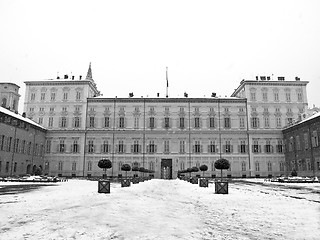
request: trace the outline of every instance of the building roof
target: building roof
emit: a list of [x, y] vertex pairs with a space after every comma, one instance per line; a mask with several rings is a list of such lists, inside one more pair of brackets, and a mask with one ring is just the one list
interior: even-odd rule
[[0, 108], [0, 112], [1, 112], [15, 118], [28, 123], [36, 127], [40, 128], [44, 130], [45, 130], [47, 129], [42, 126], [38, 124], [32, 120], [26, 117], [24, 117], [5, 108], [1, 107]]
[[300, 121], [286, 127], [284, 130], [291, 129], [289, 128], [295, 127], [299, 125], [307, 122], [315, 118], [320, 117], [320, 112], [316, 113], [315, 114]]

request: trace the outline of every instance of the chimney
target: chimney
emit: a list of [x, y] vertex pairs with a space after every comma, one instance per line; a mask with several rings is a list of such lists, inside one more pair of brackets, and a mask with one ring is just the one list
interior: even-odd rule
[[23, 112], [22, 115], [22, 117], [26, 117], [26, 112]]
[[212, 92], [211, 97], [216, 97], [216, 93], [214, 92]]
[[74, 80], [74, 76], [72, 76], [72, 80]]
[[79, 77], [80, 81], [82, 78], [81, 74]]
[[68, 75], [66, 75], [68, 74], [64, 75], [64, 79], [68, 79]]
[[160, 97], [160, 95], [161, 94], [157, 93], [157, 97]]

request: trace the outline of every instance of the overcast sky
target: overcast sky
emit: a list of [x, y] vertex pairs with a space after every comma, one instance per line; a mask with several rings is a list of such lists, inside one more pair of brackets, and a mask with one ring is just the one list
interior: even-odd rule
[[315, 104], [320, 107], [320, 99], [317, 94], [320, 89], [320, 1], [303, 0], [299, 1], [270, 0], [266, 1], [253, 0], [217, 1], [191, 1], [183, 0], [139, 1], [135, 0], [125, 1], [43, 1], [26, 1], [0, 0], [0, 65], [1, 81], [13, 82], [19, 85], [21, 95], [20, 110], [24, 99], [25, 81], [56, 78], [59, 71], [60, 78], [65, 74], [85, 77], [90, 61], [92, 65], [93, 77], [99, 89], [105, 97], [127, 97], [129, 92], [133, 92], [136, 97], [144, 96], [155, 97], [157, 92], [164, 97], [166, 90], [166, 67], [168, 67], [170, 97], [181, 97], [185, 91], [192, 97], [210, 96], [212, 91], [222, 96], [230, 95], [243, 79], [254, 79], [256, 75], [263, 76], [284, 76], [288, 80], [294, 80], [295, 75], [310, 82], [307, 88], [309, 105]]

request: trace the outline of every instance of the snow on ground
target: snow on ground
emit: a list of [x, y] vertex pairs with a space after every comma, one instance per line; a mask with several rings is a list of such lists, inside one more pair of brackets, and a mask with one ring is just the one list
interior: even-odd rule
[[[204, 188], [179, 180], [154, 180], [132, 185], [127, 188], [121, 188], [120, 183], [111, 183], [111, 194], [98, 194], [98, 183], [94, 181], [78, 180], [73, 180], [39, 188], [26, 193], [16, 194], [0, 195], [0, 239], [124, 239], [219, 239], [320, 239], [320, 183], [296, 187], [274, 185], [270, 183], [246, 181], [229, 183], [229, 195], [214, 194], [214, 185], [210, 183], [209, 188]], [[0, 183], [0, 187], [5, 185], [18, 183]]]

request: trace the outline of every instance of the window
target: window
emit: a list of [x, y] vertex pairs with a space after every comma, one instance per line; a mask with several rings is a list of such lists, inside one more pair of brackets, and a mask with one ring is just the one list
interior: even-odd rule
[[289, 102], [291, 101], [291, 95], [288, 91], [285, 95], [286, 97], [286, 101]]
[[92, 163], [90, 160], [87, 164], [87, 171], [92, 171]]
[[231, 144], [229, 140], [228, 139], [225, 143], [225, 147], [224, 150], [225, 148], [225, 153], [231, 153], [232, 152], [232, 148]]
[[315, 148], [313, 147], [318, 147], [319, 145], [319, 141], [318, 137], [317, 130], [313, 130], [315, 131], [312, 131], [312, 136], [311, 141], [312, 139], [312, 147]]
[[281, 128], [281, 117], [276, 117], [276, 124], [277, 128]]
[[133, 149], [132, 148], [133, 152], [134, 153], [139, 153], [140, 151], [140, 149], [139, 140], [134, 140]]
[[68, 98], [68, 92], [64, 92], [63, 95], [63, 100], [67, 100]]
[[268, 96], [267, 92], [263, 92], [262, 95], [263, 101], [268, 101]]
[[153, 140], [150, 140], [148, 148], [148, 152], [151, 153], [155, 153], [156, 151], [156, 146]]
[[62, 107], [62, 112], [67, 112], [67, 107]]
[[16, 152], [17, 153], [19, 149], [19, 144], [20, 140], [19, 139], [15, 139], [14, 144], [14, 152]]
[[255, 171], [258, 171], [256, 172], [260, 171], [260, 167], [259, 162], [255, 162]]
[[305, 149], [309, 149], [309, 134], [308, 133], [304, 133], [304, 143]]
[[94, 141], [93, 140], [89, 140], [88, 143], [88, 153], [94, 153]]
[[66, 117], [61, 117], [61, 125], [60, 123], [61, 128], [65, 128], [67, 124], [67, 120]]
[[118, 149], [118, 153], [124, 153], [124, 144], [123, 140], [120, 140], [119, 142]]
[[53, 113], [54, 111], [54, 107], [50, 107], [49, 111], [51, 112], [49, 113]]
[[110, 126], [110, 118], [108, 117], [104, 117], [104, 126], [105, 128], [109, 128]]
[[277, 148], [277, 152], [279, 153], [283, 153], [283, 144], [282, 140], [278, 140]]
[[151, 129], [155, 127], [155, 118], [154, 117], [150, 117], [149, 120], [149, 126]]
[[43, 123], [43, 117], [39, 117], [38, 122], [38, 124], [42, 125]]
[[140, 118], [136, 117], [134, 119], [134, 128], [137, 129], [139, 128], [139, 119]]
[[181, 162], [180, 163], [180, 170], [185, 170], [185, 165], [183, 161]]
[[165, 140], [164, 143], [164, 153], [169, 153], [170, 152], [169, 141], [170, 140]]
[[240, 143], [240, 153], [246, 153], [246, 144], [245, 140], [241, 140]]
[[211, 153], [215, 153], [216, 151], [216, 146], [214, 141], [210, 141], [208, 152]]
[[258, 140], [253, 140], [252, 151], [254, 153], [260, 153], [261, 151], [261, 147], [258, 142]]
[[7, 137], [7, 151], [10, 152], [11, 150], [12, 141], [12, 137]]
[[72, 150], [73, 153], [78, 153], [79, 151], [79, 147], [78, 140], [75, 140], [73, 141]]
[[269, 162], [267, 164], [268, 171], [271, 172], [272, 172], [272, 164], [273, 163]]
[[119, 120], [119, 128], [124, 128], [125, 126], [124, 121], [124, 117], [120, 117]]
[[285, 166], [284, 162], [280, 162], [279, 165], [280, 171], [283, 171], [281, 172], [285, 171], [285, 167], [283, 166]]
[[59, 145], [59, 152], [61, 153], [65, 152], [65, 141], [62, 139], [61, 138]]
[[272, 146], [270, 140], [266, 140], [265, 151], [267, 153], [272, 153], [273, 152], [272, 149], [273, 151]]
[[80, 100], [81, 98], [81, 92], [77, 91], [76, 94], [76, 100]]
[[197, 116], [194, 120], [194, 127], [196, 128], [200, 128], [200, 118], [198, 117]]
[[51, 92], [51, 98], [49, 99], [54, 100], [55, 100], [56, 94], [55, 92]]
[[251, 101], [256, 101], [256, 93], [255, 92], [252, 92], [250, 93]]
[[58, 164], [58, 171], [63, 171], [63, 162], [60, 161]]
[[44, 169], [45, 171], [49, 171], [50, 167], [50, 166], [49, 162], [45, 162]]
[[224, 128], [231, 128], [231, 121], [230, 117], [225, 117], [224, 120]]
[[296, 150], [301, 150], [300, 136], [298, 134], [296, 137]]
[[76, 162], [72, 162], [72, 171], [76, 171]]
[[95, 117], [91, 116], [89, 118], [89, 127], [93, 127], [91, 128], [95, 127]]
[[201, 151], [201, 146], [200, 141], [195, 141], [194, 150], [195, 153], [200, 153]]
[[35, 100], [35, 93], [31, 93], [30, 101], [31, 99], [31, 101]]
[[256, 117], [252, 117], [251, 120], [251, 127], [254, 128], [259, 128], [259, 118]]
[[164, 120], [165, 122], [164, 121], [165, 128], [169, 128], [170, 126], [170, 119], [167, 117], [166, 116]]
[[74, 117], [74, 126], [75, 128], [79, 128], [80, 126], [80, 117]]
[[241, 166], [242, 171], [246, 171], [246, 162], [243, 162], [242, 161]]
[[210, 117], [209, 120], [209, 127], [211, 128], [215, 128], [215, 121], [214, 117]]
[[241, 128], [245, 128], [245, 119], [242, 117], [240, 117], [239, 120], [239, 127]]
[[180, 117], [179, 122], [179, 126], [181, 129], [185, 128], [185, 118], [184, 117]]
[[41, 93], [40, 98], [41, 101], [44, 101], [45, 99], [45, 93]]
[[185, 141], [181, 140], [180, 139], [180, 144], [179, 153], [185, 153]]
[[299, 102], [303, 101], [302, 92], [298, 92], [297, 95], [298, 100]]
[[110, 151], [108, 141], [106, 140], [105, 139], [102, 145], [102, 152], [104, 153], [108, 153]]
[[265, 117], [264, 120], [264, 126], [265, 128], [269, 128], [270, 126], [270, 124], [269, 117]]
[[276, 92], [274, 94], [274, 101], [278, 102], [279, 100], [279, 94], [280, 93]]
[[46, 142], [46, 153], [50, 153], [51, 151], [51, 141], [49, 138]]

